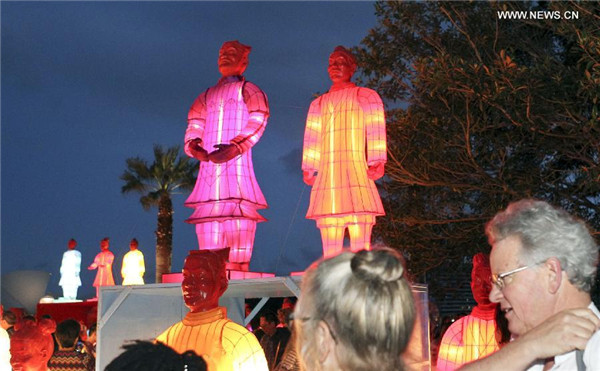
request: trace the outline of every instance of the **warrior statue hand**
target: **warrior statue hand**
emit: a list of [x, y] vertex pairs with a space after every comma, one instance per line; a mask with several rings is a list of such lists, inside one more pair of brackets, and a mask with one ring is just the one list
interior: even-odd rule
[[208, 155], [208, 159], [212, 162], [217, 163], [223, 163], [228, 161], [232, 159], [241, 154], [241, 153], [237, 146], [230, 144], [218, 144], [214, 146], [218, 150], [213, 151]]

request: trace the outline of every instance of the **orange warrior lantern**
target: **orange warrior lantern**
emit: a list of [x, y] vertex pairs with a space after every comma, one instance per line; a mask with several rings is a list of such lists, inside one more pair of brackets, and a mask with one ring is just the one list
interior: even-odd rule
[[239, 263], [239, 269], [247, 271], [252, 252], [256, 227], [256, 223], [266, 220], [256, 211], [267, 207], [266, 201], [259, 187], [254, 174], [251, 149], [258, 141], [263, 134], [269, 114], [268, 102], [265, 94], [254, 84], [245, 80], [242, 75], [248, 64], [248, 57], [251, 48], [236, 41], [230, 41], [223, 44], [219, 53], [218, 66], [222, 77], [217, 84], [198, 96], [188, 113], [188, 125], [185, 137], [185, 153], [201, 162], [195, 188], [184, 204], [195, 210], [187, 222], [195, 225], [200, 250], [231, 247], [229, 259], [230, 263]]
[[219, 299], [228, 287], [225, 264], [229, 252], [227, 248], [220, 250], [199, 250], [191, 251], [184, 263], [182, 289], [184, 302], [190, 311], [181, 322], [176, 323], [161, 334], [156, 339], [180, 353], [191, 350], [202, 356], [207, 363], [209, 371], [259, 371], [268, 370], [266, 360], [262, 349], [255, 336], [245, 328], [227, 319], [226, 308], [217, 306]]
[[351, 53], [339, 45], [330, 56], [328, 70], [329, 76], [333, 83], [329, 91], [318, 98], [311, 103], [307, 119], [304, 140], [302, 169], [305, 183], [312, 186], [309, 208], [306, 217], [315, 220], [321, 233], [325, 258], [336, 254], [342, 249], [345, 229], [348, 228], [352, 250], [370, 249], [371, 231], [377, 215], [384, 215], [383, 207], [374, 181], [383, 176], [386, 159], [386, 143], [385, 120], [383, 104], [377, 92], [371, 89], [359, 87], [350, 81], [356, 67], [356, 63]]
[[102, 239], [100, 243], [101, 251], [95, 258], [93, 263], [88, 267], [88, 270], [92, 270], [97, 269], [97, 273], [93, 286], [96, 287], [96, 297], [98, 297], [99, 289], [100, 286], [110, 286], [115, 285], [112, 270], [112, 264], [114, 260], [114, 255], [109, 249], [109, 238], [107, 237]]
[[495, 314], [496, 304], [489, 301], [489, 294], [491, 290], [491, 271], [488, 256], [480, 253], [473, 257], [473, 264], [471, 286], [474, 297], [477, 303], [470, 315], [461, 318], [451, 325], [442, 337], [437, 362], [437, 371], [449, 371], [454, 370], [465, 364], [486, 356], [498, 350], [499, 346], [496, 337], [496, 329]]
[[122, 285], [143, 285], [144, 281], [143, 276], [145, 272], [144, 254], [138, 249], [139, 243], [135, 238], [130, 241], [130, 251], [126, 253], [123, 259], [121, 273], [123, 280]]

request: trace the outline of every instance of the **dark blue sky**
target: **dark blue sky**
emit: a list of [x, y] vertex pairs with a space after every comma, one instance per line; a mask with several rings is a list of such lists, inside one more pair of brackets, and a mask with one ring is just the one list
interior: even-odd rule
[[[336, 45], [356, 46], [376, 23], [373, 2], [1, 2], [1, 273], [17, 270], [44, 270], [52, 273], [48, 291], [59, 297], [62, 293], [58, 284], [60, 260], [70, 237], [77, 239], [83, 256], [81, 297], [93, 296], [94, 271], [85, 270], [99, 251], [100, 238], [111, 237], [111, 248], [116, 257], [114, 272], [118, 284], [121, 262], [131, 238], [136, 237], [146, 257], [146, 282], [154, 282], [156, 210], [143, 211], [137, 195], [122, 195], [120, 175], [125, 170], [125, 158], [139, 156], [151, 159], [153, 143], [181, 146], [186, 125], [187, 112], [195, 97], [219, 79], [216, 63], [219, 46], [226, 40], [236, 39], [253, 47], [245, 77], [262, 88], [269, 98], [271, 116], [262, 139], [253, 150], [256, 176], [271, 208], [261, 213], [270, 221], [258, 225], [251, 268], [281, 273], [303, 269], [321, 254], [320, 237], [314, 222], [304, 219], [310, 190], [302, 181], [300, 166], [304, 122], [313, 93], [327, 91], [329, 82], [326, 71], [328, 55]], [[180, 271], [186, 251], [197, 248], [194, 226], [183, 223], [192, 211], [182, 206], [187, 195], [176, 195], [175, 200], [173, 271]]]

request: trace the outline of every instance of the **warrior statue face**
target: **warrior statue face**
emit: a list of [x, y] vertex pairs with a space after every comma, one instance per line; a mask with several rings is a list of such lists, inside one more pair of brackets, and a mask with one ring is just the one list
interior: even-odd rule
[[137, 240], [136, 239], [132, 239], [130, 243], [130, 250], [132, 251], [137, 250], [138, 246], [139, 245]]
[[248, 56], [251, 48], [236, 41], [228, 41], [223, 44], [219, 52], [218, 65], [220, 72], [224, 77], [242, 75], [248, 64]]
[[491, 269], [489, 263], [489, 257], [480, 252], [473, 257], [473, 266], [471, 278], [471, 287], [474, 299], [480, 305], [492, 305], [489, 299], [489, 295], [491, 290]]
[[68, 245], [68, 249], [71, 250], [75, 249], [75, 248], [77, 244], [76, 240], [72, 239], [70, 241], [69, 239]]
[[[191, 312], [201, 312], [217, 308], [219, 299], [227, 288], [228, 284], [225, 268], [225, 257], [229, 254], [229, 249], [221, 250], [204, 250], [192, 251], [185, 260], [183, 268], [183, 274], [182, 291], [185, 304], [189, 308]], [[226, 251], [221, 255], [219, 251]]]
[[106, 237], [105, 239], [101, 240], [100, 245], [102, 251], [107, 251], [109, 248], [109, 241]]
[[330, 78], [334, 84], [346, 83], [349, 82], [356, 69], [356, 64], [352, 55], [345, 48], [338, 46], [330, 56], [329, 59], [328, 73]]

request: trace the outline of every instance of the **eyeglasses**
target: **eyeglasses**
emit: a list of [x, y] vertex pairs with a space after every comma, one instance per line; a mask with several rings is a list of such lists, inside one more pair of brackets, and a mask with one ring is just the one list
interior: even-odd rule
[[322, 321], [326, 326], [335, 344], [337, 344], [337, 338], [334, 332], [332, 331], [330, 326], [326, 320], [320, 319], [312, 317], [296, 317], [295, 313], [293, 312], [292, 312], [289, 317], [290, 321], [292, 321], [296, 320], [302, 322], [310, 321], [311, 320], [315, 320]]
[[542, 262], [538, 263], [537, 263], [521, 267], [511, 270], [510, 271], [498, 274], [492, 274], [491, 277], [491, 283], [495, 285], [499, 290], [502, 290], [506, 285], [505, 278], [519, 272], [538, 265], [542, 263]]

